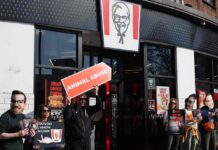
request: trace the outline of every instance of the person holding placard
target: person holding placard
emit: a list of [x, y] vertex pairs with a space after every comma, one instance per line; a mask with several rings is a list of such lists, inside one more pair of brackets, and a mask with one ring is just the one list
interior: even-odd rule
[[89, 98], [87, 93], [80, 94], [77, 98], [77, 100], [74, 104], [74, 99], [70, 100], [68, 105], [65, 107], [64, 112], [65, 132], [65, 138], [66, 144], [68, 149], [73, 150], [73, 149], [78, 150], [90, 150], [91, 146], [90, 145], [91, 143], [90, 138], [92, 127], [92, 121], [98, 121], [101, 117], [101, 115], [98, 115], [99, 110], [101, 110], [101, 101], [99, 96], [98, 95], [98, 86], [95, 86], [95, 88], [92, 92], [91, 96], [89, 96]]

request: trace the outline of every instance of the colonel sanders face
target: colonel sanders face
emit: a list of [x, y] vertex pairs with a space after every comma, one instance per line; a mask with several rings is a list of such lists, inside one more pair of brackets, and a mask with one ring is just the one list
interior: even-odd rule
[[124, 40], [123, 42], [123, 37], [125, 37], [125, 34], [128, 29], [128, 27], [130, 23], [130, 13], [128, 8], [126, 4], [122, 2], [119, 2], [115, 3], [112, 7], [112, 16], [113, 22], [118, 33], [117, 35], [121, 37], [120, 38], [119, 43], [122, 43], [123, 45]]

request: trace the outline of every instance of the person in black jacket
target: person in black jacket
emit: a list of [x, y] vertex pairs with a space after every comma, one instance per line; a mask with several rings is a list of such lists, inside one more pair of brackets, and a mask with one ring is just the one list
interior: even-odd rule
[[96, 100], [93, 105], [95, 106], [90, 106], [90, 99], [88, 99], [88, 95], [85, 93], [82, 94], [77, 97], [77, 100], [74, 105], [73, 99], [70, 100], [69, 104], [65, 107], [64, 111], [65, 131], [65, 142], [69, 150], [90, 150], [90, 138], [92, 126], [92, 120], [91, 122], [92, 115], [99, 111], [101, 108], [101, 101], [98, 95], [98, 87], [95, 87], [94, 94], [95, 95], [91, 94], [93, 102], [93, 99]]

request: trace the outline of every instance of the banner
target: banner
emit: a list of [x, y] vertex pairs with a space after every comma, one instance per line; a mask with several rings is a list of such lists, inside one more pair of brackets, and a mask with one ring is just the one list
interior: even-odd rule
[[168, 108], [170, 97], [169, 87], [163, 86], [156, 86], [156, 91], [157, 107], [157, 114], [163, 114], [167, 109], [168, 111]]
[[104, 47], [119, 49], [135, 51], [139, 51], [139, 42], [140, 24], [140, 20], [141, 6], [140, 5], [122, 1], [114, 0], [101, 0], [101, 6], [102, 26], [102, 30], [104, 45]]

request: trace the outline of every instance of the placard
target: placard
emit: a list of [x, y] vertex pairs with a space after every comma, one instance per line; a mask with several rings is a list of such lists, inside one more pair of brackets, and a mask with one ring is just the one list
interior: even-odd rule
[[64, 139], [64, 123], [62, 122], [58, 122], [53, 121], [49, 122], [38, 122], [37, 125], [37, 131], [35, 136], [34, 137], [34, 145], [40, 145], [41, 148], [46, 147], [57, 147], [65, 142]]
[[98, 64], [81, 71], [77, 73], [67, 77], [61, 80], [62, 83], [68, 96], [72, 98], [94, 88], [94, 86], [98, 86], [107, 82], [111, 80], [111, 67], [110, 67], [103, 62], [102, 62]]
[[184, 126], [184, 110], [183, 110], [175, 109], [177, 110], [167, 111], [169, 112], [168, 116], [169, 114], [168, 119], [168, 132], [177, 133], [181, 133]]

